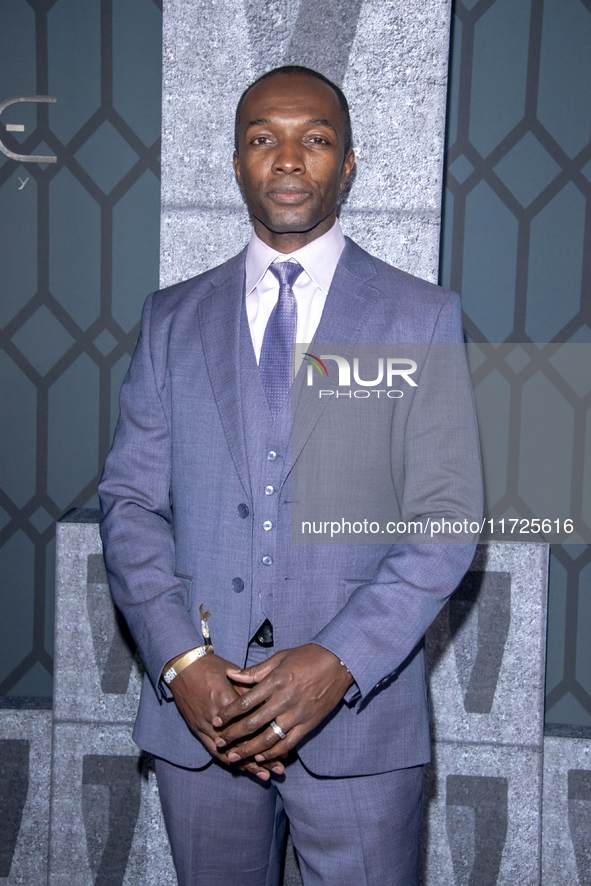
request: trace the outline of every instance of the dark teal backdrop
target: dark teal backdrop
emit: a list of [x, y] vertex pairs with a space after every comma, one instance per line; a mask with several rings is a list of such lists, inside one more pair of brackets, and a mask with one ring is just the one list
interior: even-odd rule
[[[474, 342], [591, 342], [591, 0], [455, 0], [452, 28], [440, 282], [461, 293], [466, 334]], [[591, 546], [563, 545], [551, 548], [546, 715], [547, 730], [565, 724], [590, 730], [591, 714]], [[556, 472], [568, 477], [574, 501], [584, 484], [590, 485], [591, 393], [562, 388], [553, 392], [553, 421], [572, 427], [587, 449], [586, 476], [567, 452], [565, 464], [556, 465]], [[500, 438], [503, 430], [481, 415], [481, 433]], [[497, 399], [510, 402], [512, 390], [497, 373]], [[548, 486], [553, 478], [541, 474], [539, 484]], [[507, 501], [518, 491], [508, 488]]]
[[[0, 695], [33, 701], [51, 696], [51, 669], [54, 520], [71, 507], [94, 507], [96, 483], [116, 418], [116, 396], [134, 344], [142, 299], [158, 282], [161, 8], [157, 0], [4, 0], [0, 9], [0, 100], [16, 94], [56, 94], [57, 105], [15, 105], [2, 114], [0, 136], [14, 152], [54, 153], [59, 161], [52, 165], [17, 164], [0, 154], [0, 413], [0, 606]], [[467, 335], [474, 341], [591, 341], [591, 0], [455, 0], [453, 20], [441, 272], [441, 282], [462, 293]], [[591, 727], [591, 554], [586, 546], [563, 545], [552, 550], [549, 621], [547, 723]], [[23, 133], [5, 133], [6, 122], [26, 125]], [[579, 407], [579, 422], [588, 417], [588, 400]]]
[[[14, 153], [56, 155], [56, 164], [19, 163], [0, 154], [0, 451], [0, 696], [49, 699], [52, 692], [54, 521], [72, 507], [96, 507], [96, 484], [117, 417], [117, 395], [137, 337], [139, 313], [144, 297], [158, 285], [160, 174], [161, 36], [162, 14], [159, 0], [2, 0], [0, 7], [0, 100], [19, 95], [54, 95], [57, 104], [15, 104], [3, 111], [0, 138]], [[5, 131], [6, 124], [25, 125], [22, 133]]]

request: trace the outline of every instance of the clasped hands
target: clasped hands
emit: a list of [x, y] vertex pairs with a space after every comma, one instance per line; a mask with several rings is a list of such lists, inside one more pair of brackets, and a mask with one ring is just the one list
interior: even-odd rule
[[[335, 708], [353, 682], [353, 678], [335, 655], [319, 645], [313, 643], [276, 653], [266, 661], [242, 670], [216, 655], [207, 655], [187, 667], [175, 678], [170, 687], [179, 710], [191, 729], [213, 756], [225, 765], [236, 765], [267, 781], [271, 772], [280, 775], [285, 771], [281, 759], [291, 750]], [[273, 720], [285, 735], [283, 740], [270, 724]]]

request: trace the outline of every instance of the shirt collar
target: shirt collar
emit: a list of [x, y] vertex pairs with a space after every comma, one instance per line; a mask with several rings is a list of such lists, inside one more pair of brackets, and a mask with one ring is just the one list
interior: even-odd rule
[[250, 295], [263, 278], [270, 264], [278, 258], [285, 261], [293, 257], [304, 269], [306, 273], [324, 293], [328, 293], [337, 264], [346, 242], [337, 218], [331, 229], [305, 246], [288, 255], [278, 252], [266, 244], [258, 237], [253, 228], [247, 250], [245, 267], [246, 273], [246, 295]]

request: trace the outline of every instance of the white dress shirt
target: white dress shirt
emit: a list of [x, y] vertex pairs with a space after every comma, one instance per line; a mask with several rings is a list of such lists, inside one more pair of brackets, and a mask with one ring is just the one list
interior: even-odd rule
[[297, 261], [304, 269], [292, 287], [297, 305], [297, 330], [296, 341], [305, 345], [310, 344], [319, 324], [326, 299], [345, 241], [339, 222], [337, 219], [331, 229], [305, 246], [287, 255], [279, 252], [267, 245], [252, 231], [246, 257], [246, 310], [254, 349], [258, 364], [266, 325], [279, 296], [279, 281], [268, 269], [275, 261], [283, 262], [291, 260]]

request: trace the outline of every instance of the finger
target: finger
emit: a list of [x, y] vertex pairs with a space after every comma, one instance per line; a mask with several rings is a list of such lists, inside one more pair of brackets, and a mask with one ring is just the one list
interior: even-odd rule
[[287, 731], [283, 728], [286, 735], [286, 739], [280, 739], [270, 727], [257, 736], [230, 749], [227, 754], [227, 758], [230, 763], [237, 763], [247, 758], [255, 758], [260, 755], [266, 760], [274, 759], [281, 754], [286, 754], [294, 748], [301, 736], [301, 730], [297, 727]]
[[274, 660], [279, 656], [273, 656], [261, 663], [242, 669], [228, 668], [226, 674], [230, 680], [242, 683], [258, 683], [276, 668], [279, 662]]
[[[269, 761], [265, 760], [262, 765], [251, 759], [245, 759], [242, 764], [238, 767], [247, 771], [265, 781], [269, 780], [272, 771], [275, 775], [282, 775], [284, 772], [284, 765], [278, 761], [271, 758]], [[219, 753], [212, 740], [204, 733], [199, 731], [198, 736], [210, 754], [225, 766], [229, 766], [229, 761], [225, 756]]]
[[201, 742], [207, 751], [217, 760], [227, 766], [230, 765], [226, 755], [222, 754], [216, 747], [214, 741], [205, 733], [201, 731], [193, 730], [194, 733]]
[[286, 712], [286, 705], [269, 702], [259, 706], [239, 719], [235, 719], [221, 731], [218, 728], [215, 741], [218, 749], [227, 747], [254, 736], [266, 728], [274, 718]]
[[270, 771], [266, 768], [259, 765], [253, 761], [246, 761], [236, 768], [244, 770], [258, 777], [263, 781], [267, 781], [270, 779], [271, 775]]
[[[224, 707], [231, 703], [236, 697], [241, 695], [248, 691], [248, 687], [245, 685], [235, 684], [233, 687], [235, 693], [232, 697], [222, 702], [221, 707]], [[212, 713], [210, 724], [212, 728], [214, 738], [219, 734], [219, 730], [224, 724], [217, 713]]]
[[[276, 764], [280, 764], [285, 769], [279, 758], [284, 761], [289, 755], [289, 751], [279, 752], [277, 750], [283, 743], [283, 739], [282, 742], [277, 744], [270, 751], [255, 754], [254, 759], [263, 766], [270, 767], [272, 771], [276, 771], [272, 768]], [[298, 743], [290, 734], [289, 743], [294, 745]]]
[[224, 701], [219, 705], [218, 710], [212, 717], [211, 722], [212, 726], [219, 730], [219, 728], [225, 725], [219, 714], [237, 699], [248, 692], [249, 692], [250, 686], [238, 684], [233, 684], [234, 693], [231, 699]]
[[250, 685], [258, 682], [256, 678], [248, 672], [248, 670], [237, 672], [235, 672], [228, 670], [227, 673], [228, 678], [233, 682], [244, 685]]
[[[225, 726], [233, 720], [243, 718], [260, 705], [267, 699], [270, 693], [270, 687], [260, 684], [248, 690], [221, 709], [216, 716], [212, 720], [212, 725], [218, 728]], [[272, 718], [270, 717], [261, 721], [258, 728], [262, 726]]]
[[272, 714], [274, 710], [264, 705], [251, 714], [239, 720], [233, 722], [222, 733], [218, 729], [215, 739], [215, 744], [218, 749], [226, 748], [239, 742], [253, 737], [267, 726], [273, 718]]
[[[283, 775], [285, 771], [285, 766], [281, 762], [276, 759], [271, 757], [270, 760], [257, 760], [254, 762], [259, 764], [259, 768], [263, 768], [272, 773], [276, 775]], [[236, 768], [243, 768], [241, 764]]]

